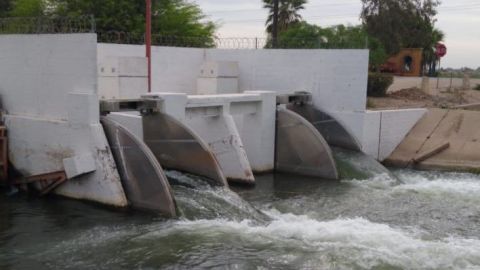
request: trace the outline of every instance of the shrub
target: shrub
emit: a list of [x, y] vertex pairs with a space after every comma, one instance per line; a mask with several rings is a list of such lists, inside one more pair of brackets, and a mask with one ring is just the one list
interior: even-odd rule
[[369, 73], [368, 80], [367, 95], [373, 97], [382, 97], [386, 95], [387, 90], [393, 83], [393, 75], [389, 74], [379, 73]]

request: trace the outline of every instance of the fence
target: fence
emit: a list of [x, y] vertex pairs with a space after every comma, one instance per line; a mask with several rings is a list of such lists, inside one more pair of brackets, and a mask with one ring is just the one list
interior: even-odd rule
[[[268, 38], [260, 38], [256, 37], [250, 38], [243, 38], [239, 37], [229, 38], [205, 37], [173, 36], [152, 34], [152, 45], [157, 46], [184, 47], [209, 48], [230, 49], [259, 49], [272, 48], [271, 40]], [[362, 49], [366, 48], [366, 44], [365, 40], [346, 40], [334, 42], [327, 42], [320, 38], [310, 39], [306, 38], [302, 39], [299, 38], [295, 39], [292, 38], [288, 39], [280, 39], [277, 43], [276, 48], [283, 49]], [[98, 42], [103, 43], [128, 44], [145, 44], [144, 34], [140, 34], [120, 32], [98, 32]]]
[[[96, 31], [95, 17], [91, 16], [80, 16], [76, 17], [22, 17], [0, 18], [0, 34], [43, 34], [66, 33], [97, 33], [99, 43], [131, 44], [145, 44], [145, 40], [144, 33], [119, 32], [115, 31], [104, 32]], [[179, 36], [152, 34], [152, 45], [159, 46], [182, 47], [209, 48], [232, 49], [257, 49], [272, 48], [272, 44], [270, 39], [265, 37], [257, 38], [227, 38], [209, 37]], [[325, 38], [319, 37], [317, 38], [279, 38], [276, 48], [303, 49], [365, 49], [368, 43], [362, 39], [352, 40], [327, 41]]]
[[[267, 38], [227, 38], [205, 37], [170, 36], [166, 35], [160, 35], [152, 34], [152, 45], [157, 46], [184, 47], [211, 48], [234, 49], [260, 49], [265, 47], [267, 43]], [[145, 44], [144, 34], [129, 33], [121, 32], [115, 32], [98, 32], [98, 42], [103, 43], [126, 44]]]
[[93, 16], [81, 16], [77, 17], [20, 17], [0, 18], [0, 34], [43, 34], [66, 33], [94, 33], [96, 30], [95, 20]]

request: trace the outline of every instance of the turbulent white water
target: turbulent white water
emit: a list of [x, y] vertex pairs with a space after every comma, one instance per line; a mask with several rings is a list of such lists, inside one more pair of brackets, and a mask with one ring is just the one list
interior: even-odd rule
[[[174, 190], [182, 217], [174, 221], [128, 214], [123, 215], [93, 209], [73, 202], [64, 209], [57, 206], [52, 210], [50, 204], [37, 209], [12, 207], [14, 211], [10, 215], [19, 218], [18, 223], [24, 224], [27, 219], [38, 226], [34, 228], [16, 227], [4, 232], [0, 229], [0, 269], [7, 269], [14, 264], [16, 269], [286, 269], [480, 269], [480, 176], [468, 174], [423, 172], [400, 170], [393, 173], [378, 172], [366, 179], [343, 180], [339, 183], [297, 178], [290, 176], [269, 176], [257, 177], [258, 185], [253, 189], [235, 188], [236, 192], [223, 188], [208, 186], [195, 177], [175, 172], [167, 172], [168, 177], [175, 183]], [[22, 258], [20, 265], [15, 258]]]

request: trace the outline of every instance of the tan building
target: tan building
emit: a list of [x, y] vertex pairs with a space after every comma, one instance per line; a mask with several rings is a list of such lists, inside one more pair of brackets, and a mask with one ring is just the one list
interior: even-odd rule
[[422, 54], [423, 50], [420, 48], [405, 48], [401, 49], [399, 53], [389, 58], [386, 63], [381, 68], [382, 72], [390, 72], [400, 76], [421, 76], [422, 66]]

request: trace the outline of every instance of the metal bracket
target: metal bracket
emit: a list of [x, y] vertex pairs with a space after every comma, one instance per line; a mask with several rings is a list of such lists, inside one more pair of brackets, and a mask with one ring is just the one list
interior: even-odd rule
[[112, 112], [133, 111], [138, 111], [143, 115], [147, 114], [156, 113], [160, 111], [160, 107], [163, 100], [161, 99], [117, 99], [113, 100], [104, 100], [100, 101], [100, 111], [101, 115], [105, 115]]
[[48, 173], [27, 177], [23, 179], [14, 180], [13, 184], [16, 185], [24, 186], [25, 189], [28, 189], [27, 184], [37, 183], [38, 185], [39, 192], [40, 196], [42, 196], [47, 194], [56, 188], [67, 180], [67, 177], [64, 171], [60, 171], [58, 172]]
[[299, 92], [295, 92], [292, 94], [278, 95], [277, 98], [277, 105], [282, 104], [296, 104], [300, 105], [307, 104], [311, 104], [312, 102], [312, 95], [310, 92], [298, 91]]

